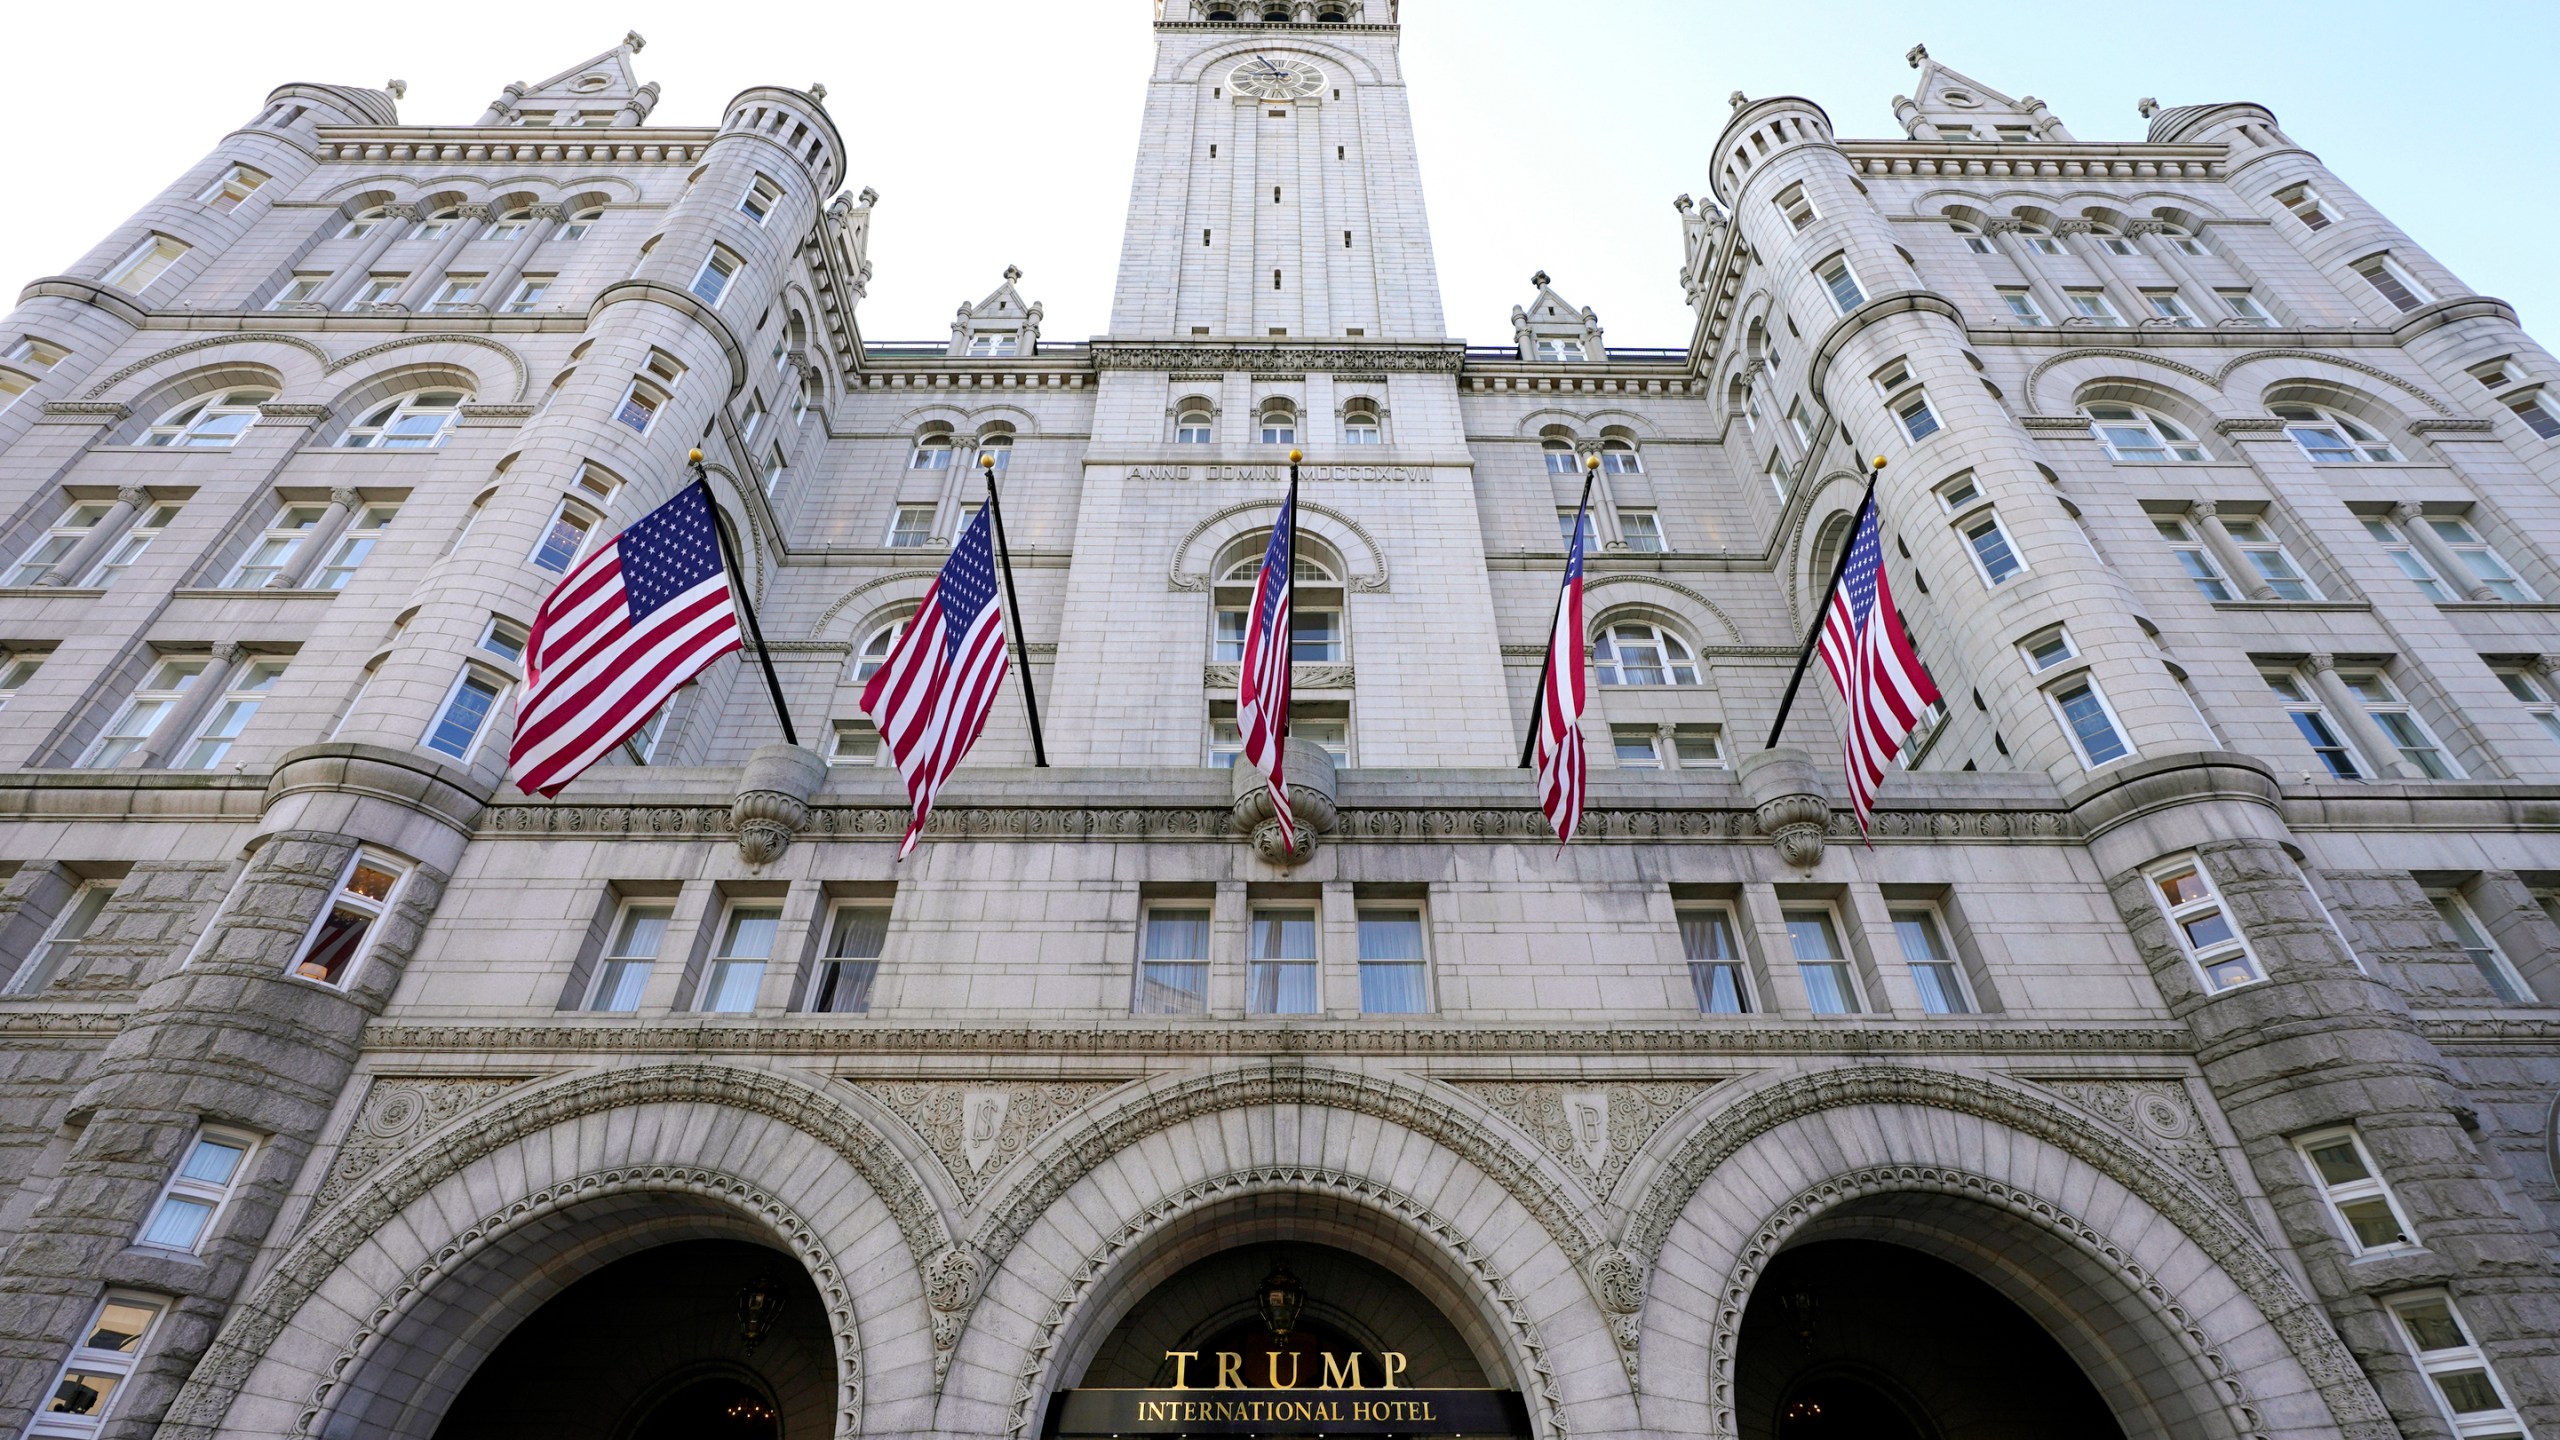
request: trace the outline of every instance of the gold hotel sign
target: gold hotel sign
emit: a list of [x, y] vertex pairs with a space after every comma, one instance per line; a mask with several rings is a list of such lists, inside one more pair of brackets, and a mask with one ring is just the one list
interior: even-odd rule
[[1065, 1392], [1052, 1403], [1049, 1434], [1060, 1438], [1152, 1435], [1425, 1436], [1527, 1436], [1531, 1433], [1518, 1391], [1417, 1389], [1400, 1384], [1408, 1357], [1393, 1351], [1380, 1355], [1378, 1372], [1366, 1372], [1364, 1354], [1314, 1356], [1320, 1373], [1304, 1374], [1300, 1355], [1273, 1353], [1255, 1357], [1269, 1373], [1247, 1376], [1244, 1356], [1233, 1353], [1166, 1352], [1174, 1384], [1148, 1389], [1078, 1389]]

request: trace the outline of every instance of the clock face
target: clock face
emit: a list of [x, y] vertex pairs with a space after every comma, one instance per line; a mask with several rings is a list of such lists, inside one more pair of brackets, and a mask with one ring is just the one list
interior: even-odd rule
[[1238, 95], [1271, 101], [1302, 100], [1314, 97], [1326, 87], [1324, 72], [1304, 60], [1256, 56], [1240, 65], [1230, 74], [1228, 82]]

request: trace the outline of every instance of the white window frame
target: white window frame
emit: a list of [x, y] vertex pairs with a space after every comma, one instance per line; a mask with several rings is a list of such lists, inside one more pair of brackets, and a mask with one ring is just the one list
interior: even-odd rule
[[275, 392], [261, 388], [240, 388], [201, 395], [169, 411], [146, 432], [140, 443], [146, 447], [192, 449], [231, 448], [259, 420], [260, 406], [275, 399]]
[[[2018, 642], [2016, 647], [2030, 674], [2041, 675], [2053, 671], [2080, 657], [2080, 653], [2066, 626], [2054, 625], [2036, 631]], [[2049, 649], [2055, 652], [2049, 655], [2044, 654]], [[2052, 645], [2040, 644], [2051, 640]]]
[[1014, 358], [1020, 354], [1020, 334], [1016, 331], [1003, 331], [985, 330], [970, 335], [965, 354], [970, 358]]
[[[2021, 576], [2031, 573], [2028, 563], [1993, 506], [1987, 504], [1970, 508], [1955, 520], [1953, 527], [1978, 576], [1987, 588], [1997, 588]], [[1995, 577], [1991, 569], [1991, 558], [1984, 553], [1994, 538], [2012, 568]]]
[[430, 313], [456, 313], [466, 306], [482, 305], [481, 293], [487, 282], [486, 273], [449, 273], [439, 285], [427, 308]]
[[[429, 388], [406, 393], [377, 407], [346, 431], [339, 442], [342, 447], [390, 450], [425, 450], [443, 447], [450, 438], [464, 406], [471, 404], [475, 396], [469, 390]], [[436, 428], [431, 431], [403, 427], [424, 417], [436, 417]]]
[[778, 442], [771, 446], [762, 477], [762, 488], [769, 499], [776, 496], [788, 474], [789, 463], [783, 450]]
[[530, 227], [533, 219], [530, 207], [518, 207], [501, 214], [489, 223], [478, 238], [482, 240], [514, 239], [523, 235]]
[[933, 523], [939, 507], [930, 503], [903, 503], [895, 506], [882, 543], [884, 549], [921, 549], [930, 547]]
[[2464, 566], [2468, 579], [2492, 590], [2502, 602], [2529, 603], [2541, 598], [2466, 515], [2424, 515], [2421, 520]]
[[2000, 287], [1997, 292], [2007, 309], [2011, 319], [2029, 325], [2042, 326], [2050, 323], [2037, 303], [2031, 290], [2025, 287]]
[[[1901, 954], [1924, 1013], [1967, 1015], [1981, 1013], [1941, 907], [1931, 901], [1901, 901], [1888, 904], [1888, 919], [1894, 930], [1897, 949]], [[1932, 954], [1914, 956], [1906, 925], [1917, 924]]]
[[2545, 440], [2560, 439], [2560, 411], [2556, 411], [2545, 390], [2536, 387], [2529, 391], [2508, 396], [2502, 402], [2537, 438]]
[[558, 282], [555, 274], [523, 275], [501, 308], [501, 314], [529, 314], [547, 295], [548, 291]]
[[2522, 976], [2460, 888], [2429, 888], [2425, 894], [2448, 934], [2503, 1003], [2519, 1005], [2537, 1004], [2538, 994]]
[[[2461, 1440], [2508, 1440], [2526, 1433], [2510, 1396], [2448, 1291], [2438, 1289], [2390, 1296], [2384, 1300], [2421, 1371], [2429, 1378], [2443, 1417]], [[2460, 1346], [2425, 1349], [2408, 1314], [2417, 1307], [2440, 1304], [2465, 1343]], [[2458, 1413], [2445, 1383], [2448, 1377], [2477, 1371], [2502, 1407]]]
[[[724, 903], [692, 1008], [703, 1014], [752, 1014], [758, 1007], [763, 981], [781, 945], [786, 906], [780, 897], [733, 897]], [[773, 928], [766, 953], [759, 956], [734, 952], [744, 914], [771, 911]], [[732, 977], [745, 973], [751, 966], [755, 982], [747, 989], [745, 1005], [714, 1006], [733, 987]]]
[[2306, 183], [2298, 183], [2275, 192], [2275, 199], [2292, 213], [2307, 229], [2316, 231], [2328, 228], [2335, 222], [2326, 212], [2319, 193]]
[[37, 537], [10, 568], [6, 582], [9, 587], [31, 586], [89, 536], [113, 508], [111, 501], [70, 499], [55, 522]]
[[136, 295], [146, 294], [154, 284], [191, 251], [192, 247], [172, 237], [155, 232], [147, 236], [109, 271], [104, 283]]
[[[2172, 941], [2188, 959], [2193, 974], [2208, 996], [2220, 994], [2266, 981], [2265, 969], [2198, 855], [2191, 852], [2162, 859], [2144, 868], [2146, 886], [2167, 923]], [[2227, 937], [2200, 942], [2190, 928], [2216, 917], [2222, 921]], [[2192, 876], [2199, 892], [2181, 900], [2171, 895], [2167, 884], [2184, 876]]]
[[2182, 296], [2174, 290], [2154, 289], [2141, 292], [2154, 318], [2165, 319], [2180, 327], [2198, 327], [2201, 323], [2199, 317], [2185, 303]]
[[[875, 997], [879, 971], [884, 961], [893, 913], [892, 900], [885, 898], [839, 899], [828, 906], [817, 955], [813, 959], [808, 991], [801, 1006], [803, 1013], [849, 1015], [869, 1014]], [[878, 916], [878, 946], [868, 954], [844, 953], [845, 943], [857, 934], [849, 923], [853, 916]]]
[[[350, 990], [381, 933], [383, 920], [392, 913], [403, 893], [410, 871], [410, 863], [365, 846], [348, 859], [319, 914], [312, 921], [285, 972], [288, 978], [343, 992]], [[343, 907], [365, 923], [365, 928], [336, 978], [303, 972], [313, 959], [313, 949], [334, 912]], [[390, 883], [380, 896], [369, 896], [352, 887], [359, 868], [390, 876]]]
[[51, 985], [74, 947], [88, 937], [119, 889], [121, 881], [100, 879], [80, 881], [53, 914], [40, 941], [31, 949], [0, 993], [14, 998], [38, 994]]
[[[1204, 409], [1183, 409], [1178, 412], [1176, 419], [1175, 442], [1181, 444], [1209, 444], [1214, 440], [1214, 413]], [[1200, 423], [1196, 425], [1191, 423], [1195, 416]]]
[[1622, 508], [1618, 512], [1622, 531], [1626, 538], [1626, 548], [1633, 553], [1667, 553], [1670, 548], [1657, 511], [1649, 508]]
[[391, 303], [409, 278], [406, 273], [375, 273], [368, 275], [364, 282], [350, 296], [345, 307], [349, 312]]
[[[1321, 1015], [1326, 1010], [1323, 981], [1324, 945], [1322, 914], [1316, 901], [1259, 903], [1249, 907], [1247, 925], [1246, 1010], [1251, 1016]], [[1303, 1009], [1279, 1009], [1276, 984], [1274, 1004], [1267, 1006], [1260, 1003], [1256, 978], [1262, 968], [1283, 966], [1302, 967], [1310, 973], [1313, 1004]], [[1304, 956], [1254, 954], [1255, 932], [1267, 923], [1272, 927], [1265, 935], [1273, 946], [1285, 948], [1285, 926], [1302, 921], [1307, 925], [1312, 954]]]
[[[1681, 902], [1675, 906], [1675, 924], [1690, 977], [1693, 997], [1701, 1015], [1758, 1014], [1762, 1008], [1754, 995], [1750, 967], [1745, 959], [1736, 912], [1731, 905], [1719, 902]], [[1719, 934], [1729, 953], [1701, 955], [1692, 945], [1691, 922], [1721, 922], [1721, 931], [1708, 930], [1706, 934]], [[1715, 1008], [1716, 974], [1721, 969], [1731, 979], [1734, 1009]]]
[[2262, 327], [2275, 327], [2275, 317], [2267, 310], [2249, 288], [2230, 288], [2217, 291], [2231, 317]]
[[[512, 680], [503, 673], [474, 661], [466, 660], [437, 706], [429, 723], [417, 742], [417, 748], [436, 754], [464, 767], [472, 764], [512, 692]], [[494, 688], [487, 709], [474, 729], [462, 754], [457, 756], [434, 743], [463, 690], [475, 679]]]
[[2427, 599], [2441, 604], [2456, 598], [2442, 577], [2396, 519], [2377, 514], [2361, 514], [2358, 518], [2367, 532], [2383, 550], [2400, 574]]
[[1855, 271], [1844, 254], [1835, 254], [1818, 263], [1813, 270], [1814, 276], [1838, 314], [1844, 315], [1866, 303], [1868, 296]]
[[[2394, 446], [2362, 423], [2328, 408], [2298, 401], [2283, 401], [2270, 406], [2271, 413], [2285, 422], [2287, 434], [2313, 464], [2368, 463], [2395, 463], [2403, 459]], [[2314, 435], [2327, 435], [2334, 443], [2315, 446], [2304, 437], [2306, 431]], [[2287, 411], [2302, 412], [2288, 416]]]
[[574, 242], [583, 239], [604, 216], [604, 207], [592, 207], [569, 217], [558, 235], [559, 239]]
[[225, 682], [225, 689], [193, 733], [171, 759], [171, 769], [212, 770], [220, 766], [288, 669], [289, 661], [281, 657], [245, 656]]
[[1261, 444], [1295, 444], [1297, 436], [1297, 413], [1294, 407], [1265, 404], [1257, 413], [1257, 430]]
[[1588, 361], [1587, 348], [1580, 339], [1551, 337], [1537, 339], [1534, 346], [1537, 360], [1543, 363], [1582, 363]]
[[[675, 897], [632, 897], [623, 900], [617, 907], [580, 1010], [591, 1013], [629, 1014], [639, 1011], [648, 980], [664, 953], [667, 940], [673, 929], [676, 909]], [[652, 944], [644, 955], [631, 947], [643, 918], [656, 918], [658, 927]], [[624, 999], [626, 990], [629, 1004], [607, 1003]]]
[[[1438, 1011], [1429, 918], [1422, 900], [1406, 901], [1376, 901], [1355, 905], [1355, 963], [1360, 992], [1360, 1012], [1364, 1015], [1427, 1015]], [[1372, 1009], [1370, 1005], [1369, 980], [1372, 967], [1419, 970], [1422, 1005], [1408, 1009]], [[1367, 952], [1367, 924], [1373, 916], [1383, 922], [1411, 915], [1422, 954], [1415, 958], [1383, 957], [1372, 959]]]
[[1801, 181], [1787, 186], [1773, 197], [1772, 204], [1788, 222], [1792, 230], [1801, 231], [1820, 218], [1818, 209], [1807, 193]]
[[[1790, 957], [1804, 986], [1809, 1010], [1816, 1016], [1859, 1015], [1870, 1013], [1837, 906], [1826, 900], [1788, 904], [1781, 907], [1781, 928], [1788, 940]], [[1807, 919], [1819, 921], [1829, 955], [1807, 957], [1796, 944], [1794, 925]], [[1822, 967], [1837, 981], [1845, 1008], [1825, 1008], [1816, 996], [1812, 971]]]
[[1645, 474], [1640, 452], [1632, 442], [1621, 438], [1611, 437], [1602, 441], [1599, 452], [1603, 471], [1612, 474]]
[[[2305, 677], [2299, 668], [2261, 669], [2261, 677], [2294, 726], [2297, 737], [2303, 741], [2328, 778], [2357, 781], [2371, 780], [2372, 762], [2336, 724], [2318, 690]], [[2327, 736], [2330, 743], [2324, 746], [2311, 732], [2315, 728]], [[2338, 766], [2343, 762], [2349, 773], [2340, 773]], [[2336, 751], [2334, 760], [2328, 752]]]
[[[1695, 648], [1670, 627], [1639, 615], [1624, 615], [1593, 626], [1593, 663], [1597, 682], [1604, 687], [1638, 689], [1692, 687], [1702, 684], [1702, 671]], [[1639, 639], [1654, 646], [1661, 658], [1655, 665], [1630, 667], [1619, 655], [1619, 641], [1615, 631], [1635, 627], [1649, 633]], [[1658, 681], [1628, 681], [1624, 677], [1630, 668], [1658, 670], [1664, 678]]]
[[331, 276], [324, 272], [298, 272], [289, 276], [264, 307], [267, 311], [278, 311], [289, 305], [311, 302], [326, 285]]
[[[249, 1132], [228, 1126], [204, 1125], [193, 1133], [136, 1234], [135, 1246], [199, 1255], [207, 1241], [216, 1233], [229, 1205], [259, 1153], [261, 1138]], [[172, 1199], [207, 1207], [207, 1211], [191, 1242], [181, 1247], [147, 1239]], [[219, 1183], [189, 1178], [184, 1172], [199, 1148], [207, 1143], [241, 1150], [226, 1180]]]
[[[2326, 597], [2264, 515], [2227, 515], [2223, 517], [2224, 528], [2261, 581], [2277, 592], [2276, 599], [2295, 602], [2320, 602]], [[2286, 589], [2299, 589], [2300, 594], [2285, 594]]]
[[[2085, 670], [2047, 684], [2042, 691], [2052, 714], [2084, 768], [2092, 772], [2138, 758], [2139, 753], [2092, 671]], [[2121, 753], [2104, 759], [2097, 758], [2088, 747], [2085, 738], [2070, 716], [2066, 693], [2085, 688], [2121, 749]]]
[[[0, 649], [0, 710], [9, 702], [40, 673], [46, 654], [4, 649]], [[2560, 730], [2555, 730], [2555, 738], [2560, 738]]]
[[1540, 440], [1541, 452], [1546, 474], [1575, 474], [1581, 469], [1571, 439], [1558, 436], [1550, 436]]
[[[2560, 699], [2555, 698], [2552, 685], [2547, 677], [2527, 666], [2504, 665], [2493, 667], [2493, 672], [2511, 695], [2525, 706], [2526, 711], [2553, 742], [2560, 743]], [[24, 663], [13, 659], [11, 663]]]
[[2185, 516], [2155, 515], [2151, 518], [2156, 531], [2179, 564], [2179, 573], [2191, 583], [2208, 602], [2227, 603], [2242, 597], [2209, 548]]
[[[92, 1413], [75, 1415], [38, 1408], [26, 1432], [30, 1440], [49, 1440], [53, 1437], [87, 1437], [96, 1435], [113, 1416], [117, 1401], [172, 1304], [167, 1297], [114, 1288], [101, 1296], [39, 1405], [51, 1403], [75, 1375], [113, 1377], [115, 1383], [101, 1398], [105, 1403]], [[96, 1336], [110, 1306], [124, 1306], [150, 1311], [150, 1317], [129, 1350], [93, 1346], [86, 1342]]]
[[2205, 462], [2211, 458], [2201, 443], [2178, 425], [2143, 408], [2111, 402], [2096, 402], [2082, 406], [2082, 413], [2090, 420], [2092, 432], [2110, 457], [2118, 463], [2164, 464]]
[[[2430, 779], [2457, 780], [2466, 778], [2464, 769], [2427, 724], [2413, 703], [2398, 688], [2385, 669], [2377, 668], [2340, 669], [2338, 679], [2354, 694], [2376, 726], [2392, 744], [2400, 757]], [[2409, 743], [2396, 720], [2403, 721], [2417, 743]], [[2433, 757], [2432, 762], [2419, 758], [2421, 754]]]
[[143, 507], [126, 530], [78, 582], [83, 588], [110, 588], [121, 575], [146, 555], [151, 546], [182, 511], [182, 503], [151, 501]]
[[1346, 408], [1344, 413], [1343, 430], [1344, 443], [1350, 445], [1375, 446], [1383, 443], [1383, 425], [1379, 411], [1371, 405], [1355, 403]]
[[326, 520], [327, 507], [320, 503], [288, 501], [281, 503], [268, 524], [233, 567], [220, 588], [231, 590], [263, 589], [289, 572], [305, 546]]
[[1612, 754], [1614, 768], [1636, 770], [1664, 771], [1670, 768], [1669, 758], [1664, 755], [1658, 728], [1652, 725], [1639, 724], [1635, 725], [1615, 725], [1611, 727]]
[[1967, 249], [1973, 253], [1987, 255], [1998, 253], [1989, 238], [1973, 227], [1957, 222], [1950, 222], [1950, 229], [1959, 236]]
[[826, 763], [834, 768], [857, 768], [886, 766], [892, 762], [892, 758], [874, 722], [866, 718], [844, 718], [833, 721]]
[[[1208, 1014], [1208, 994], [1211, 968], [1210, 951], [1214, 922], [1212, 905], [1207, 896], [1195, 899], [1152, 901], [1142, 907], [1130, 1005], [1131, 1014], [1158, 1016], [1199, 1016]], [[1162, 914], [1183, 916], [1178, 923], [1190, 924], [1194, 915], [1198, 916], [1200, 946], [1198, 955], [1151, 957], [1149, 952], [1155, 917]], [[1156, 983], [1166, 996], [1196, 996], [1197, 1004], [1150, 1004], [1149, 967], [1184, 967], [1184, 978], [1197, 980], [1196, 991]]]
[[[113, 768], [135, 754], [147, 754], [161, 726], [182, 708], [191, 689], [202, 681], [211, 664], [209, 655], [165, 654], [156, 656], [141, 683], [91, 743], [78, 768]], [[157, 705], [146, 725], [137, 734], [120, 733], [144, 704]], [[111, 756], [110, 749], [125, 742], [131, 742]]]
[[[2295, 1137], [2293, 1144], [2310, 1184], [2321, 1193], [2339, 1236], [2351, 1255], [2360, 1258], [2370, 1255], [2407, 1253], [2421, 1248], [2410, 1222], [2354, 1125], [2327, 1128]], [[2399, 1234], [2395, 1240], [2368, 1245], [2359, 1235], [2346, 1207], [2379, 1201]], [[2334, 1146], [2343, 1140], [2364, 1173], [2362, 1178], [2331, 1182], [2313, 1152]]]
[[731, 251], [715, 245], [688, 286], [689, 293], [717, 312], [746, 263]]
[[381, 502], [359, 505], [340, 534], [332, 543], [330, 552], [315, 571], [309, 588], [330, 591], [344, 590], [397, 517], [400, 507], [397, 503]]
[[2088, 319], [2101, 326], [2120, 327], [2125, 324], [2124, 318], [2112, 304], [2112, 300], [2102, 289], [2095, 287], [2077, 287], [2065, 290], [2065, 298], [2074, 310], [2074, 318]]
[[[557, 574], [565, 574], [578, 563], [603, 523], [603, 511], [594, 504], [574, 496], [563, 495], [537, 535], [535, 546], [528, 554], [526, 562], [535, 568]], [[566, 523], [575, 529], [579, 520], [584, 522], [577, 543], [556, 567], [541, 558], [550, 547], [556, 533]]]
[[767, 225], [772, 212], [786, 196], [787, 192], [781, 184], [760, 172], [756, 172], [742, 195], [737, 209], [760, 227]]
[[2356, 262], [2350, 267], [2364, 279], [2374, 292], [2401, 313], [2411, 313], [2432, 303], [2434, 298], [2428, 289], [2394, 260], [2387, 251]]

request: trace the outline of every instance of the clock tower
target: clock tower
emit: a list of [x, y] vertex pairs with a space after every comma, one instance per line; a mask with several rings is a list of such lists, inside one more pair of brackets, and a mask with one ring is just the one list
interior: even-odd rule
[[1196, 336], [1439, 339], [1445, 332], [1398, 49], [1394, 0], [1157, 0], [1156, 59], [1149, 87], [1111, 328], [1117, 340]]

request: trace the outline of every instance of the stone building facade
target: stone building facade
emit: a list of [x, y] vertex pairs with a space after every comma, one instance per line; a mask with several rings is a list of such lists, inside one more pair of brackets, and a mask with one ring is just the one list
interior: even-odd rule
[[[2560, 503], [2560, 365], [2250, 103], [2146, 109], [2143, 139], [2097, 141], [1918, 52], [1891, 139], [1843, 140], [1811, 100], [1739, 96], [1679, 214], [1695, 330], [1685, 350], [1626, 350], [1542, 273], [1502, 345], [1466, 345], [1441, 312], [1390, 0], [1163, 0], [1110, 332], [1062, 344], [1012, 274], [929, 344], [871, 343], [857, 325], [874, 199], [817, 86], [743, 91], [711, 128], [653, 126], [638, 37], [452, 125], [403, 123], [398, 91], [293, 83], [0, 324], [0, 967], [0, 1429], [37, 1436], [1046, 1435], [1065, 1391], [1167, 1383], [1166, 1353], [1219, 1353], [1282, 1266], [1305, 1293], [1299, 1341], [1403, 1358], [1409, 1385], [1512, 1391], [1532, 1435], [2489, 1437], [2560, 1433], [2553, 1094], [2560, 1089]], [[790, 750], [751, 667], [723, 660], [609, 763], [545, 801], [501, 784], [525, 624], [570, 558], [670, 494], [703, 448], [803, 744]], [[1010, 691], [913, 859], [894, 861], [904, 799], [854, 698], [982, 489], [981, 456], [1000, 477], [1048, 768]], [[1836, 804], [1837, 695], [1813, 679], [1775, 752], [1761, 747], [1875, 455], [1896, 592], [1947, 701], [1887, 780], [1871, 845]], [[1255, 843], [1252, 772], [1232, 769], [1233, 640], [1292, 447], [1306, 451], [1296, 734], [1310, 854]], [[1592, 813], [1559, 853], [1516, 761], [1573, 505], [1594, 476]]]

